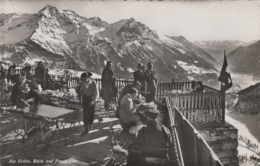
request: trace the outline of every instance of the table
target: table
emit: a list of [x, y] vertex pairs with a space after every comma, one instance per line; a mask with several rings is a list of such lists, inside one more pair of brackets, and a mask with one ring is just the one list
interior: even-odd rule
[[65, 115], [73, 112], [74, 111], [69, 109], [57, 107], [41, 104], [38, 105], [34, 106], [26, 107], [19, 109], [22, 111], [26, 114], [28, 114], [35, 115], [52, 119], [58, 118]]
[[[59, 118], [60, 118], [73, 112], [75, 110], [71, 110], [69, 109], [56, 107], [42, 104], [38, 104], [40, 105], [26, 107], [18, 109], [16, 110], [22, 112], [23, 112], [24, 115], [31, 115], [33, 120], [33, 117], [40, 117], [45, 118], [46, 121], [44, 122], [48, 121], [50, 124], [54, 124], [55, 125], [55, 129], [54, 129], [50, 138], [50, 139], [45, 142], [46, 148], [50, 147], [50, 142], [53, 138], [57, 130], [58, 131], [65, 137], [65, 141], [67, 139], [66, 136], [61, 130], [59, 126]], [[43, 133], [42, 136], [42, 140], [43, 138], [43, 141], [47, 134], [51, 133], [49, 132], [44, 135]], [[39, 121], [44, 120], [44, 119], [39, 120], [38, 118]], [[25, 121], [25, 125], [26, 127], [26, 123]], [[27, 130], [26, 128], [25, 126], [25, 130]]]

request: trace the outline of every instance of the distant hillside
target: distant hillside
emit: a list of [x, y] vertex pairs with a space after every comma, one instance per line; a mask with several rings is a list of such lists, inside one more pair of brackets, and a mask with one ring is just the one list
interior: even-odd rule
[[260, 95], [260, 83], [258, 83], [242, 90], [237, 93], [238, 96], [236, 98], [233, 94], [233, 101], [235, 101], [232, 106], [231, 109], [237, 112], [244, 113], [255, 114], [260, 113], [260, 101], [259, 103]]
[[236, 40], [224, 40], [222, 41], [197, 41], [193, 43], [196, 45], [196, 46], [201, 48], [207, 52], [215, 58], [218, 62], [218, 63], [222, 65], [224, 52], [225, 49], [227, 54], [232, 51], [241, 46], [246, 46], [251, 44], [253, 43], [244, 42]]
[[248, 46], [241, 46], [228, 54], [227, 57], [228, 61], [229, 61], [231, 73], [232, 72], [244, 74], [248, 74], [251, 75], [255, 77], [260, 77], [260, 41], [257, 41], [257, 42]]

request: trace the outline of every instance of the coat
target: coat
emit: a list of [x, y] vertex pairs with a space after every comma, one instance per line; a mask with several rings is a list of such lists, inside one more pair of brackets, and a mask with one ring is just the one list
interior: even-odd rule
[[156, 72], [154, 70], [150, 71], [152, 70], [146, 70], [146, 74], [147, 90], [149, 92], [156, 92], [157, 86], [157, 79]]
[[147, 85], [146, 81], [147, 77], [146, 79], [146, 73], [145, 72], [141, 72], [138, 70], [133, 73], [134, 81], [139, 81], [141, 84], [141, 89], [145, 88]]
[[[144, 159], [146, 157], [150, 157], [167, 158], [167, 151], [154, 151], [151, 149], [166, 149], [170, 146], [172, 145], [172, 141], [170, 133], [168, 129], [155, 120], [149, 120], [147, 124], [147, 127], [144, 127], [138, 131], [138, 135], [137, 136], [130, 147], [129, 153], [127, 161], [127, 166], [146, 166], [147, 164]], [[142, 148], [150, 148], [148, 149], [144, 149]]]
[[116, 90], [117, 90], [115, 86], [115, 77], [113, 71], [107, 67], [105, 67], [102, 73], [101, 84], [102, 88], [101, 90], [101, 94], [100, 94], [102, 98], [108, 101], [112, 100], [112, 99], [116, 94]]

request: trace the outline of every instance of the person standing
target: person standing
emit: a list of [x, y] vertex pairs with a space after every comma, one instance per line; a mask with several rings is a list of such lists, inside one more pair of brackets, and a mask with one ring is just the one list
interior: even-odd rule
[[104, 100], [104, 106], [107, 111], [109, 110], [109, 103], [112, 101], [116, 94], [115, 79], [114, 73], [113, 72], [111, 68], [112, 67], [112, 63], [113, 62], [109, 61], [106, 63], [106, 67], [103, 69], [101, 81], [102, 90], [101, 91], [101, 96]]
[[82, 99], [83, 115], [83, 121], [85, 130], [81, 133], [81, 137], [82, 136], [89, 133], [89, 131], [93, 123], [94, 119], [95, 106], [95, 102], [98, 96], [98, 89], [95, 81], [91, 79], [92, 73], [88, 72], [86, 73], [82, 73], [81, 76], [81, 82], [79, 86], [79, 87], [81, 94]]
[[45, 84], [46, 74], [46, 70], [45, 66], [44, 66], [42, 61], [40, 61], [35, 69], [35, 73], [34, 76], [36, 79], [36, 83], [41, 85], [42, 89], [45, 89]]
[[0, 65], [0, 101], [4, 100], [5, 92], [4, 91], [4, 87], [6, 82], [5, 81], [6, 73], [5, 75], [5, 70], [2, 63]]
[[147, 83], [146, 82], [146, 76], [145, 69], [142, 63], [138, 63], [137, 68], [139, 69], [133, 73], [134, 81], [134, 82], [139, 81], [141, 84], [140, 93], [144, 95], [145, 96], [143, 92], [147, 91], [146, 90]]
[[151, 62], [147, 64], [146, 76], [147, 88], [147, 92], [148, 94], [146, 96], [146, 100], [147, 102], [151, 102], [155, 101], [155, 97], [157, 89], [157, 78], [156, 73], [153, 69], [153, 65]]

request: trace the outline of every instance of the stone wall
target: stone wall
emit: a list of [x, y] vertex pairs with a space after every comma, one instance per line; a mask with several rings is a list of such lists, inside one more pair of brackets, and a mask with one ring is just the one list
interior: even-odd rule
[[237, 146], [238, 148], [238, 131], [235, 127], [228, 123], [227, 122], [224, 124], [220, 122], [211, 122], [213, 123], [201, 124], [193, 124], [194, 126], [200, 133], [207, 142], [209, 145], [225, 166], [238, 166], [239, 164]]

